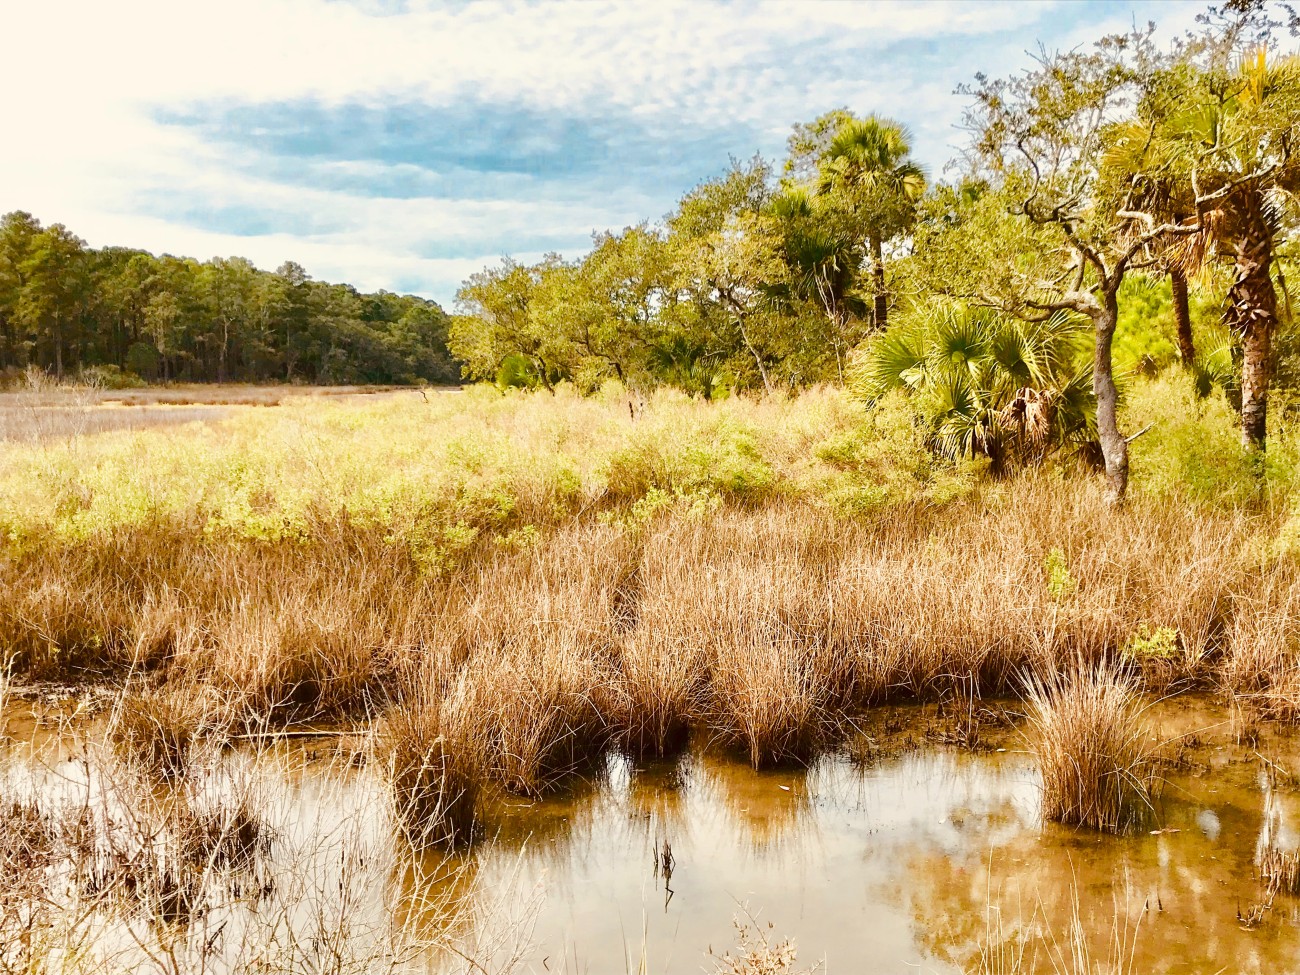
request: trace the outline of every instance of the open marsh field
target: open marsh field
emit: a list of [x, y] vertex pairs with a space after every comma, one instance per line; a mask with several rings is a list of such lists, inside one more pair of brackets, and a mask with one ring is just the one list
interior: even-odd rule
[[236, 409], [253, 406], [275, 406], [288, 397], [351, 397], [389, 392], [387, 387], [299, 387], [281, 386], [189, 384], [133, 389], [79, 388], [75, 390], [42, 383], [0, 391], [0, 441], [42, 442], [116, 430], [138, 430], [160, 425], [223, 419]]
[[1086, 471], [1057, 463], [1004, 478], [935, 457], [893, 399], [868, 410], [843, 389], [709, 403], [679, 394], [462, 392], [304, 397], [195, 422], [0, 442], [0, 636], [9, 676], [2, 850], [11, 968], [69, 971], [809, 971], [1023, 972], [1286, 972], [1299, 942], [1293, 798], [1300, 760], [1290, 726], [1300, 712], [1300, 591], [1285, 435], [1265, 476], [1227, 460], [1202, 463], [1233, 430], [1221, 401], [1188, 408], [1170, 379], [1134, 392], [1128, 409], [1162, 433], [1135, 444], [1135, 490], [1118, 509]]

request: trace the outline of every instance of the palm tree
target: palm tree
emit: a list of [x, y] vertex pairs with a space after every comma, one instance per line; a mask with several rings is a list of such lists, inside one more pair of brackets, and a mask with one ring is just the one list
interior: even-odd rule
[[1242, 338], [1242, 440], [1248, 447], [1261, 449], [1265, 446], [1268, 396], [1273, 366], [1272, 343], [1277, 323], [1277, 298], [1272, 279], [1273, 249], [1282, 228], [1282, 204], [1286, 196], [1300, 191], [1300, 162], [1292, 154], [1292, 146], [1300, 137], [1300, 57], [1292, 56], [1270, 63], [1263, 49], [1243, 60], [1236, 71], [1234, 96], [1222, 103], [1222, 137], [1216, 154], [1223, 168], [1218, 178], [1225, 192], [1220, 206], [1224, 233], [1232, 243], [1236, 277], [1228, 292], [1226, 318]]
[[1213, 253], [1230, 253], [1236, 273], [1227, 295], [1225, 320], [1240, 337], [1242, 350], [1242, 439], [1247, 448], [1262, 449], [1266, 440], [1267, 402], [1273, 364], [1272, 344], [1277, 322], [1277, 296], [1272, 279], [1273, 251], [1282, 230], [1282, 205], [1300, 190], [1300, 162], [1293, 150], [1300, 138], [1300, 56], [1271, 59], [1262, 47], [1227, 70], [1207, 70], [1172, 78], [1159, 104], [1139, 106], [1138, 118], [1117, 128], [1105, 163], [1118, 172], [1127, 171], [1127, 206], [1163, 219], [1197, 225], [1202, 229], [1169, 245], [1161, 257], [1169, 267], [1191, 274]]
[[910, 395], [928, 426], [935, 449], [952, 458], [987, 456], [996, 475], [1004, 472], [1012, 460], [1035, 462], [1052, 449], [1073, 445], [1087, 451], [1097, 441], [1095, 407], [1085, 349], [1089, 327], [1076, 316], [1056, 315], [1033, 323], [986, 308], [940, 305], [919, 312], [916, 318], [875, 339], [857, 364], [856, 384], [871, 400], [898, 388]]
[[[1166, 141], [1154, 137], [1150, 123], [1139, 116], [1116, 123], [1108, 130], [1101, 162], [1102, 183], [1118, 194], [1113, 202], [1120, 210], [1144, 214], [1159, 224], [1196, 224], [1197, 216], [1193, 190], [1187, 181], [1179, 178], [1169, 157], [1172, 148]], [[1154, 242], [1152, 262], [1156, 271], [1170, 278], [1177, 347], [1182, 365], [1189, 370], [1195, 369], [1195, 347], [1191, 324], [1188, 276], [1198, 273], [1205, 253], [1203, 233]]]
[[864, 229], [865, 243], [871, 258], [874, 298], [873, 326], [878, 330], [886, 328], [888, 299], [886, 288], [883, 249], [885, 243], [908, 229], [915, 219], [915, 204], [925, 190], [926, 180], [923, 169], [910, 158], [912, 137], [904, 125], [892, 120], [869, 114], [866, 118], [846, 120], [831, 142], [821, 164], [818, 181], [818, 193], [837, 195]]
[[786, 309], [802, 300], [823, 311], [830, 326], [831, 344], [835, 353], [838, 376], [842, 379], [844, 353], [856, 339], [848, 334], [850, 320], [866, 311], [856, 287], [862, 261], [854, 241], [818, 208], [817, 201], [802, 189], [792, 188], [773, 197], [770, 210], [780, 229], [780, 254], [785, 266], [785, 280], [767, 288], [769, 300]]

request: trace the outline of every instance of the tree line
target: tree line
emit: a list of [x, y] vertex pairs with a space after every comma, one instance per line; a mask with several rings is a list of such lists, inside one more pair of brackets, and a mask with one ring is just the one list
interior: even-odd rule
[[[827, 380], [856, 382], [871, 396], [902, 388], [925, 415], [936, 445], [954, 454], [985, 454], [997, 465], [1072, 442], [1107, 471], [1111, 497], [1123, 498], [1129, 437], [1118, 428], [1115, 346], [1136, 340], [1117, 330], [1142, 288], [1162, 287], [1172, 310], [1169, 348], [1200, 385], [1220, 384], [1240, 411], [1243, 444], [1260, 451], [1267, 437], [1269, 396], [1282, 352], [1290, 356], [1292, 314], [1285, 270], [1293, 266], [1300, 212], [1300, 57], [1282, 46], [1298, 29], [1294, 14], [1260, 0], [1233, 0], [1200, 16], [1198, 28], [1166, 46], [1156, 45], [1154, 26], [1101, 38], [1090, 47], [1041, 54], [1029, 70], [1005, 79], [980, 75], [965, 87], [967, 146], [948, 180], [935, 180], [916, 163], [904, 124], [840, 109], [793, 128], [782, 168], [756, 157], [693, 189], [664, 220], [596, 236], [591, 254], [574, 261], [554, 254], [531, 266], [508, 259], [468, 279], [458, 293], [449, 346], [471, 376], [518, 385], [670, 384], [707, 397], [738, 388], [791, 388]], [[1193, 308], [1212, 308], [1193, 328]]]
[[92, 248], [61, 224], [43, 225], [29, 213], [17, 211], [0, 218], [0, 378], [34, 366], [60, 378], [92, 373], [111, 380], [294, 382], [334, 384], [450, 383], [458, 381], [460, 368], [447, 351], [448, 315], [433, 301], [381, 291], [366, 295], [347, 285], [313, 281], [298, 264], [289, 261], [273, 272], [261, 271], [243, 257], [215, 258], [205, 262], [121, 247]]

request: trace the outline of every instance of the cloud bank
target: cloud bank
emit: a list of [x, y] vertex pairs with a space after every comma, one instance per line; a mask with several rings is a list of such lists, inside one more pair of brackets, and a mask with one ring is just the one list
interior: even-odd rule
[[780, 156], [791, 125], [838, 106], [893, 115], [914, 129], [917, 156], [934, 173], [956, 152], [961, 103], [952, 89], [978, 72], [1007, 73], [1027, 64], [1026, 48], [1071, 46], [1152, 18], [1168, 33], [1188, 27], [1202, 4], [1177, 2], [1011, 2], [455, 3], [324, 0], [229, 0], [221, 5], [132, 0], [111, 4], [48, 0], [4, 14], [10, 43], [0, 63], [9, 146], [0, 157], [0, 211], [26, 208], [45, 221], [62, 221], [95, 245], [122, 244], [201, 257], [238, 254], [268, 268], [293, 258], [317, 277], [428, 295], [448, 304], [462, 278], [507, 253], [530, 260], [547, 251], [582, 253], [592, 232], [658, 218], [692, 185], [725, 169], [729, 157]]

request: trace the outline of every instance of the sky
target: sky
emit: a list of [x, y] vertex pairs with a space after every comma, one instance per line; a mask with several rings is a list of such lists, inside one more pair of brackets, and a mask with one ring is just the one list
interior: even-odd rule
[[195, 257], [243, 256], [268, 269], [294, 259], [315, 278], [432, 297], [450, 308], [461, 280], [506, 255], [531, 262], [550, 250], [577, 257], [589, 248], [592, 233], [662, 218], [689, 188], [758, 152], [779, 163], [791, 127], [837, 107], [895, 117], [914, 133], [914, 156], [937, 178], [962, 144], [959, 85], [981, 71], [998, 77], [1024, 69], [1039, 46], [1064, 50], [1153, 19], [1167, 37], [1190, 27], [1205, 4], [1168, 0], [927, 0], [923, 2], [682, 2], [426, 3], [419, 0], [5, 0], [0, 25], [7, 42], [0, 60], [5, 146], [0, 152], [0, 212], [25, 209], [47, 224], [61, 221], [95, 247], [115, 244]]

